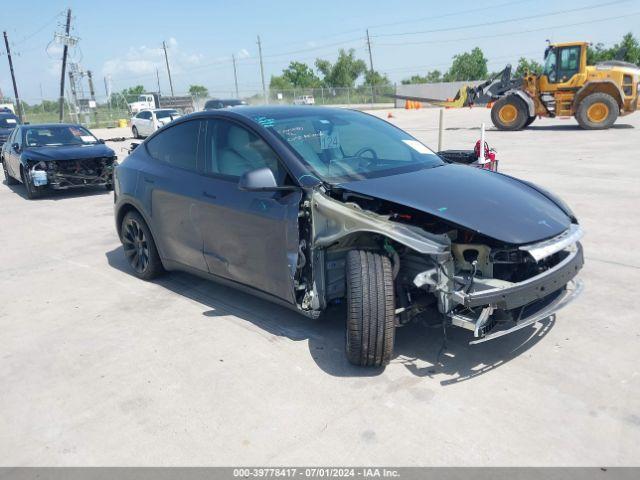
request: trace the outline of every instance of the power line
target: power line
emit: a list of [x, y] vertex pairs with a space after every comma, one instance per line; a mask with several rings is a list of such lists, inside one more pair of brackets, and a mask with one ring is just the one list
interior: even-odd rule
[[434, 44], [465, 41], [516, 35], [550, 30], [560, 28], [564, 28], [602, 22], [635, 16], [640, 14], [640, 12], [627, 13], [627, 14], [573, 23], [548, 26], [532, 29], [514, 31], [503, 33], [493, 33], [485, 35], [439, 40], [430, 40], [410, 42], [394, 43], [376, 43], [376, 46], [404, 46], [417, 45]]
[[513, 18], [502, 20], [494, 20], [487, 22], [454, 27], [448, 27], [435, 29], [407, 32], [390, 33], [374, 35], [374, 37], [383, 37], [400, 36], [415, 35], [429, 33], [438, 33], [448, 31], [463, 30], [473, 28], [481, 27], [520, 21], [546, 17], [600, 8], [617, 4], [629, 2], [631, 0], [616, 0], [610, 2], [570, 9], [561, 10], [553, 12], [539, 14]]

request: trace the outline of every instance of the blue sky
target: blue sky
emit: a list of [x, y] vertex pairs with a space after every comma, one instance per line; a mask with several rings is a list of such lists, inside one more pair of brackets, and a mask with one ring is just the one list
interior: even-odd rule
[[[455, 54], [479, 46], [489, 60], [489, 70], [496, 70], [522, 56], [541, 60], [546, 38], [555, 41], [583, 40], [613, 44], [629, 31], [640, 37], [640, 0], [567, 0], [560, 2], [549, 0], [459, 0], [455, 2], [409, 0], [385, 1], [364, 0], [309, 2], [284, 0], [278, 1], [163, 1], [23, 0], [1, 10], [0, 29], [7, 30], [11, 41], [20, 95], [30, 103], [38, 102], [42, 92], [45, 98], [56, 98], [59, 80], [61, 48], [50, 41], [64, 20], [63, 11], [70, 6], [73, 11], [73, 33], [81, 39], [72, 56], [83, 68], [94, 71], [99, 96], [105, 93], [103, 77], [110, 76], [114, 91], [139, 83], [151, 90], [156, 90], [155, 68], [159, 69], [162, 91], [169, 88], [161, 47], [163, 40], [167, 41], [175, 89], [183, 93], [193, 83], [205, 85], [213, 94], [230, 95], [234, 88], [231, 55], [236, 55], [241, 94], [250, 94], [260, 89], [260, 72], [257, 60], [256, 35], [262, 38], [266, 77], [277, 74], [292, 60], [302, 60], [312, 65], [316, 57], [334, 59], [339, 48], [355, 48], [358, 56], [367, 60], [365, 29], [369, 27], [372, 43], [374, 68], [385, 73], [394, 81], [433, 69], [446, 70]], [[0, 45], [0, 87], [5, 95], [12, 95], [7, 59]], [[601, 6], [570, 12], [565, 11], [595, 5]]]

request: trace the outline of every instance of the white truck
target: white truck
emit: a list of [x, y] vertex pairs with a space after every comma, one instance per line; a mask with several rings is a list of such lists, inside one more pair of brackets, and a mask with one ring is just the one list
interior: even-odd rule
[[11, 103], [0, 103], [0, 111], [4, 111], [8, 110], [15, 114], [15, 108], [13, 104]]
[[184, 96], [162, 96], [155, 93], [146, 93], [144, 94], [140, 94], [134, 102], [128, 103], [129, 108], [132, 114], [135, 115], [144, 110], [149, 110], [161, 108], [164, 109], [176, 109], [185, 114], [190, 113], [194, 111], [194, 106], [192, 97], [188, 95]]

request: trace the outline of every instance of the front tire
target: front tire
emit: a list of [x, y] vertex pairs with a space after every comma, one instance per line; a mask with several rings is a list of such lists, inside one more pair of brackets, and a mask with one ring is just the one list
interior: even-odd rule
[[526, 106], [522, 100], [515, 95], [509, 95], [499, 99], [493, 106], [491, 110], [491, 118], [494, 125], [500, 130], [514, 131], [522, 129], [525, 125], [529, 117]]
[[136, 276], [144, 280], [150, 280], [164, 273], [164, 269], [161, 262], [155, 243], [149, 228], [140, 214], [135, 211], [130, 211], [124, 217], [121, 226], [121, 241], [123, 245], [125, 255]]
[[141, 138], [139, 134], [138, 130], [136, 126], [133, 126], [132, 128], [132, 132], [134, 139], [138, 139]]
[[530, 116], [525, 123], [524, 127], [522, 128], [525, 128], [532, 124], [535, 121], [536, 117], [537, 116]]
[[38, 198], [40, 194], [38, 188], [33, 185], [31, 177], [25, 170], [21, 168], [21, 178], [26, 190], [27, 198], [31, 200]]
[[395, 331], [395, 298], [393, 277], [391, 263], [388, 257], [371, 252], [358, 250], [348, 251], [346, 266], [347, 299], [346, 352], [349, 361], [354, 365], [378, 367], [387, 365], [392, 357]]
[[611, 96], [605, 93], [598, 92], [589, 95], [581, 101], [577, 109], [575, 117], [579, 124], [584, 129], [592, 130], [601, 129], [607, 129], [613, 125], [617, 119], [619, 114], [619, 107], [615, 99]]
[[17, 180], [10, 175], [6, 167], [5, 161], [2, 161], [3, 171], [5, 178], [6, 184], [9, 185], [15, 185], [19, 183]]

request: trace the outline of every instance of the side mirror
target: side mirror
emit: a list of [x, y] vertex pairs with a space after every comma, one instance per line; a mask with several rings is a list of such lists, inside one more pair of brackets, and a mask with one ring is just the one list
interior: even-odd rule
[[130, 145], [130, 149], [128, 150], [132, 151], [136, 149], [140, 144], [141, 143], [131, 143]]
[[261, 168], [246, 172], [242, 175], [239, 181], [238, 188], [244, 191], [267, 191], [296, 190], [298, 187], [290, 186], [278, 186], [272, 170], [267, 167], [263, 167]]
[[242, 175], [239, 181], [238, 187], [240, 190], [253, 191], [267, 191], [277, 189], [278, 185], [271, 169], [265, 167], [246, 172]]
[[13, 143], [12, 145], [12, 149], [13, 149], [15, 153], [19, 153], [20, 151], [20, 145], [17, 143]]
[[101, 144], [105, 144], [105, 140], [103, 139], [99, 139], [98, 138], [97, 143]]

